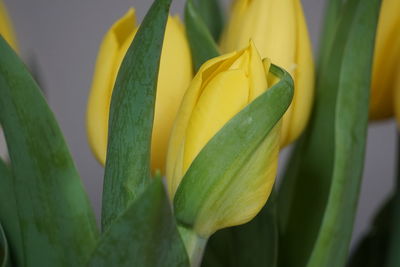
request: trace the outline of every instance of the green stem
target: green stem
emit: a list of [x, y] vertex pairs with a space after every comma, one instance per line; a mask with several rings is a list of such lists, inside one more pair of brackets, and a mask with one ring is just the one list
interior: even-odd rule
[[191, 267], [198, 267], [202, 264], [201, 263], [204, 252], [205, 247], [208, 239], [199, 236], [191, 229], [187, 228], [183, 226], [178, 226], [178, 229], [187, 251], [189, 258]]

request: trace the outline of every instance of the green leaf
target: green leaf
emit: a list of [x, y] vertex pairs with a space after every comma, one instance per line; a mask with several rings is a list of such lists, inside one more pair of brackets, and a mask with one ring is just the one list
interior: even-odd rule
[[4, 162], [0, 158], [0, 222], [2, 222], [2, 225], [7, 236], [12, 258], [15, 263], [19, 266], [23, 266], [23, 255], [22, 240], [19, 221], [17, 210], [17, 206], [14, 189], [11, 172]]
[[387, 259], [390, 239], [392, 235], [391, 231], [394, 226], [399, 226], [393, 223], [393, 209], [395, 202], [395, 197], [391, 196], [384, 204], [376, 215], [368, 232], [357, 245], [352, 254], [347, 265], [349, 267], [380, 267], [387, 266]]
[[329, 54], [332, 48], [332, 43], [334, 40], [340, 16], [341, 9], [343, 6], [343, 0], [328, 0], [326, 5], [324, 26], [321, 32], [320, 46], [319, 57], [319, 61], [318, 66], [321, 68], [323, 64], [326, 64], [326, 60], [329, 58]]
[[187, 0], [185, 7], [185, 19], [186, 31], [190, 46], [191, 50], [193, 63], [195, 71], [199, 69], [204, 62], [214, 57], [219, 56], [219, 50], [217, 45], [215, 42], [213, 37], [209, 31], [207, 26], [198, 11], [198, 9], [192, 0]]
[[103, 235], [96, 250], [93, 255], [88, 266], [99, 267], [103, 267], [115, 266], [122, 267], [126, 266], [155, 267], [162, 267], [166, 266], [177, 267], [188, 267], [189, 264], [185, 248], [180, 238], [171, 210], [167, 196], [160, 178], [156, 178], [150, 182], [134, 201]]
[[297, 146], [288, 166], [279, 196], [280, 230], [280, 263], [284, 266], [339, 267], [344, 265], [347, 257], [357, 203], [364, 161], [372, 60], [374, 41], [380, 1], [376, 0], [369, 1], [351, 0], [346, 3], [327, 61], [322, 67], [317, 86], [317, 96], [313, 114], [308, 128]]
[[[197, 233], [206, 237], [204, 231], [196, 228], [207, 228], [206, 232], [213, 229], [214, 224], [225, 219], [232, 211], [226, 207], [233, 207], [232, 203], [246, 203], [251, 194], [247, 190], [259, 184], [259, 176], [253, 177], [248, 175], [257, 175], [251, 172], [260, 168], [252, 165], [255, 159], [251, 157], [255, 154], [265, 162], [269, 162], [271, 149], [276, 143], [274, 137], [279, 137], [273, 129], [285, 112], [291, 101], [293, 94], [293, 81], [288, 73], [276, 66], [271, 66], [270, 71], [281, 80], [248, 105], [227, 123], [223, 127], [206, 145], [192, 163], [182, 180], [174, 197], [174, 209], [178, 223], [189, 228], [194, 228]], [[247, 193], [241, 195], [237, 193], [239, 189]], [[223, 213], [223, 217], [218, 216]]]
[[127, 208], [131, 201], [135, 199], [139, 190], [147, 183], [151, 175], [150, 170], [150, 151], [158, 73], [164, 34], [171, 0], [156, 0], [150, 8], [125, 56], [118, 74], [112, 97], [110, 109], [108, 146], [104, 181], [102, 215], [102, 224], [103, 230], [107, 229], [115, 218]]
[[195, 0], [195, 4], [198, 8], [198, 12], [202, 19], [204, 21], [208, 28], [215, 41], [219, 41], [223, 29], [224, 19], [222, 9], [219, 0]]
[[9, 254], [9, 249], [7, 241], [7, 239], [3, 230], [1, 223], [0, 224], [0, 266], [3, 267], [11, 267], [11, 264]]
[[23, 64], [1, 36], [0, 38], [0, 122], [3, 127], [11, 160], [11, 166], [15, 195], [17, 202], [25, 261], [25, 266], [82, 266], [87, 260], [96, 242], [98, 233], [93, 213], [86, 194], [61, 132], [54, 117], [35, 82]]
[[257, 216], [253, 220], [246, 224], [221, 230], [215, 233], [208, 242], [203, 260], [202, 267], [223, 267], [227, 266], [234, 267], [261, 267], [259, 266], [272, 267], [277, 266], [278, 246], [278, 235], [275, 196], [274, 191], [269, 198], [267, 203]]

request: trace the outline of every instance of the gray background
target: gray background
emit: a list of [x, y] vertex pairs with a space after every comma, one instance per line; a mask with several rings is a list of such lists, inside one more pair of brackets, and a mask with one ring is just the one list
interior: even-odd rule
[[[113, 22], [121, 16], [131, 6], [136, 7], [139, 20], [143, 18], [152, 1], [146, 0], [68, 0], [5, 0], [13, 20], [18, 37], [23, 57], [28, 62], [34, 63], [40, 71], [41, 81], [46, 90], [49, 102], [62, 128], [98, 217], [100, 212], [103, 170], [93, 157], [87, 144], [85, 128], [85, 115], [87, 99], [98, 48], [104, 34]], [[394, 182], [394, 172], [396, 133], [395, 122], [391, 121], [370, 124], [369, 131], [365, 171], [357, 217], [355, 224], [354, 240], [358, 239], [362, 232], [366, 230], [370, 219], [374, 212], [392, 189]], [[302, 0], [304, 7], [315, 52], [318, 47], [318, 37], [322, 22], [322, 12], [325, 1], [319, 0]], [[173, 0], [172, 13], [182, 13], [184, 0]]]

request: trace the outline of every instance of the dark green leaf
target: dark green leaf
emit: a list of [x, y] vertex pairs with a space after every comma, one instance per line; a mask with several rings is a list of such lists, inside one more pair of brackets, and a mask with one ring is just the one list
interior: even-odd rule
[[186, 31], [190, 46], [192, 55], [193, 63], [195, 71], [199, 69], [204, 62], [210, 59], [219, 55], [219, 49], [201, 16], [198, 12], [198, 9], [193, 2], [193, 0], [187, 0], [185, 8], [185, 17]]
[[112, 96], [110, 109], [108, 145], [103, 192], [102, 226], [104, 231], [119, 214], [125, 210], [131, 201], [135, 199], [139, 190], [146, 184], [150, 177], [150, 151], [158, 73], [161, 52], [166, 23], [171, 0], [156, 0], [148, 12], [127, 52], [120, 68]]
[[208, 28], [215, 41], [218, 41], [220, 37], [221, 33], [223, 29], [224, 19], [222, 9], [219, 0], [195, 0], [195, 4], [198, 8], [198, 12], [202, 19], [204, 21]]
[[26, 68], [6, 42], [0, 37], [0, 122], [3, 127], [11, 160], [11, 167], [20, 223], [25, 261], [26, 266], [81, 266], [88, 258], [95, 244], [98, 234], [92, 210], [82, 184], [60, 130], [54, 117], [35, 82], [28, 72]]
[[1, 223], [0, 224], [0, 266], [3, 267], [11, 267], [11, 264], [9, 254], [9, 249], [7, 241], [7, 239], [3, 230]]
[[19, 220], [17, 210], [17, 206], [13, 184], [11, 173], [5, 163], [0, 159], [0, 222], [2, 222], [2, 225], [7, 236], [8, 242], [11, 252], [10, 252], [14, 262], [19, 266], [23, 266], [23, 252], [22, 243]]
[[277, 263], [278, 241], [278, 235], [275, 196], [274, 191], [269, 198], [267, 203], [257, 216], [253, 220], [246, 224], [221, 230], [214, 234], [210, 239], [207, 246], [203, 260], [202, 267], [274, 267]]
[[366, 236], [362, 239], [354, 250], [347, 265], [349, 267], [382, 267], [387, 266], [387, 258], [389, 247], [389, 241], [392, 235], [391, 231], [394, 225], [393, 220], [393, 207], [395, 203], [395, 197], [391, 196], [379, 210]]
[[160, 178], [155, 178], [136, 199], [103, 235], [101, 240], [90, 261], [89, 266], [98, 267], [103, 267], [115, 266], [122, 267], [126, 266], [155, 267], [188, 267], [189, 264], [185, 248], [180, 238], [171, 210], [167, 196]]
[[174, 206], [175, 214], [180, 224], [193, 227], [202, 211], [214, 205], [214, 213], [217, 205], [213, 200], [222, 203], [221, 194], [227, 195], [232, 190], [238, 187], [242, 188], [247, 183], [242, 180], [250, 177], [237, 177], [236, 175], [248, 161], [249, 155], [252, 155], [264, 140], [268, 138], [269, 134], [284, 114], [292, 99], [293, 93], [293, 81], [288, 73], [276, 66], [271, 66], [270, 71], [276, 76], [280, 78], [280, 81], [248, 105], [234, 117], [224, 125], [222, 129], [209, 141], [192, 163], [182, 180], [174, 197]]
[[327, 61], [322, 67], [317, 86], [317, 96], [313, 114], [308, 128], [299, 143], [289, 163], [279, 196], [280, 230], [280, 263], [284, 266], [339, 267], [344, 265], [347, 257], [357, 203], [364, 160], [372, 59], [374, 41], [380, 1], [376, 0], [371, 1], [349, 0], [346, 4]]

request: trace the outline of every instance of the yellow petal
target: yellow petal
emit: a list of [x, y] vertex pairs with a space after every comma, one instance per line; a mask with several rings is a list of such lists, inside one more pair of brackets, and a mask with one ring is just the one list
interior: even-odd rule
[[170, 138], [167, 155], [166, 174], [168, 181], [168, 191], [171, 197], [174, 195], [177, 188], [183, 175], [183, 162], [184, 146], [186, 131], [192, 112], [202, 91], [202, 85], [205, 85], [211, 78], [215, 76], [215, 72], [229, 59], [237, 57], [237, 53], [232, 53], [211, 59], [203, 64], [194, 78], [185, 94], [180, 106], [179, 111], [176, 117]]
[[160, 169], [165, 174], [165, 168], [168, 143], [174, 121], [184, 94], [189, 86], [193, 76], [191, 56], [189, 45], [185, 35], [185, 29], [178, 17], [170, 17], [168, 20], [161, 58], [160, 69], [158, 80], [158, 84], [152, 140], [152, 170]]
[[6, 8], [2, 0], [0, 0], [0, 33], [3, 37], [15, 51], [18, 51], [18, 48], [15, 35], [12, 26], [11, 21], [8, 16]]
[[309, 117], [313, 99], [314, 81], [314, 67], [310, 41], [304, 16], [300, 1], [296, 0], [236, 0], [233, 5], [230, 18], [221, 40], [221, 50], [225, 52], [240, 49], [247, 45], [249, 38], [253, 40], [262, 58], [270, 58], [271, 62], [285, 69], [290, 73], [295, 82], [295, 94], [292, 103], [284, 116], [282, 126], [281, 146], [285, 146], [296, 139], [304, 129]]
[[249, 85], [248, 80], [243, 70], [238, 69], [236, 70], [230, 70], [220, 73], [204, 88], [200, 98], [197, 103], [192, 113], [186, 134], [186, 138], [184, 159], [183, 172], [187, 170], [193, 160], [201, 150], [208, 142], [223, 126], [229, 120], [247, 105], [249, 97]]
[[221, 50], [224, 52], [229, 52], [245, 48], [248, 44], [249, 40], [253, 40], [262, 58], [269, 57], [273, 63], [282, 67], [290, 72], [293, 67], [295, 58], [296, 18], [293, 2], [292, 0], [272, 0], [268, 1], [262, 0], [237, 0], [232, 9], [231, 15], [221, 40]]
[[94, 154], [101, 164], [105, 164], [107, 145], [108, 122], [109, 114], [109, 107], [116, 74], [116, 59], [124, 43], [136, 29], [136, 25], [135, 9], [130, 9], [125, 15], [112, 26], [103, 39], [99, 52], [95, 68], [94, 76], [90, 93], [89, 98], [87, 114], [87, 127], [89, 143]]
[[167, 161], [167, 170], [168, 190], [170, 195], [173, 196], [184, 174], [200, 151], [217, 132], [234, 116], [250, 102], [268, 88], [267, 77], [263, 63], [253, 43], [251, 41], [246, 49], [217, 57], [206, 62], [200, 69], [193, 80], [184, 98], [175, 122], [175, 125], [170, 140]]
[[[169, 17], [167, 23], [160, 64], [158, 80], [154, 124], [153, 126], [151, 160], [153, 170], [157, 170], [165, 171], [165, 161], [169, 135], [181, 100], [192, 78], [192, 65], [189, 46], [185, 36], [184, 27], [177, 17]], [[107, 140], [109, 109], [113, 87], [124, 57], [137, 31], [135, 20], [134, 11], [132, 8], [125, 16], [115, 23], [104, 39], [99, 54], [91, 94], [89, 99], [88, 116], [88, 131], [89, 139], [93, 152], [104, 166], [107, 147]]]
[[314, 95], [314, 83], [315, 79], [314, 66], [311, 44], [303, 11], [301, 4], [299, 0], [294, 0], [297, 17], [297, 34], [296, 65], [293, 72], [293, 76], [295, 83], [295, 87], [293, 100], [283, 118], [283, 127], [281, 139], [281, 147], [285, 146], [294, 141], [303, 131], [308, 121], [311, 111]]
[[393, 104], [392, 100], [394, 96], [393, 88], [396, 77], [398, 75], [397, 68], [400, 62], [400, 1], [396, 0], [383, 0], [380, 13], [375, 48], [373, 68], [370, 104], [370, 119], [382, 119], [393, 115]]

